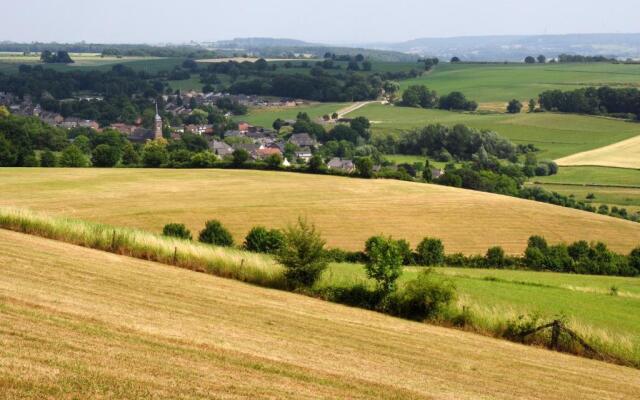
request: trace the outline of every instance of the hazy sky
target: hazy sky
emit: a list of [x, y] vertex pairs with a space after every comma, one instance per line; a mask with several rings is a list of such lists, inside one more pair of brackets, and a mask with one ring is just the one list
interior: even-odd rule
[[119, 43], [123, 42], [150, 43], [200, 41], [211, 41], [241, 37], [283, 37], [319, 42], [343, 43], [410, 40], [414, 38], [501, 34], [623, 33], [640, 32], [640, 8], [637, 0], [472, 0], [224, 0], [63, 0], [3, 0], [0, 9], [0, 41], [6, 40], [23, 42], [39, 41]]

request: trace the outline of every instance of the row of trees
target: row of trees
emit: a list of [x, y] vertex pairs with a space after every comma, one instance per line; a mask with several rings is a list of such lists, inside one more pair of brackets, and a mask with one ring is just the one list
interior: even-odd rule
[[479, 105], [474, 101], [468, 100], [463, 93], [455, 91], [443, 96], [438, 97], [437, 92], [429, 89], [423, 85], [412, 85], [403, 92], [401, 104], [409, 107], [436, 108], [448, 110], [452, 110], [475, 111]]
[[593, 115], [604, 114], [628, 116], [630, 114], [636, 116], [640, 116], [640, 90], [633, 88], [622, 88], [618, 89], [604, 86], [598, 88], [592, 87], [573, 90], [564, 92], [560, 90], [556, 90], [546, 91], [540, 94], [539, 99], [540, 106], [546, 110], [574, 113], [593, 114]]

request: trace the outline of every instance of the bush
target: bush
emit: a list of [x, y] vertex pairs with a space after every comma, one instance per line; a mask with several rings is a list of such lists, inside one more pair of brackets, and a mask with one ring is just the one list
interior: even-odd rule
[[516, 99], [512, 99], [508, 104], [507, 108], [507, 112], [513, 114], [520, 113], [523, 106], [522, 106], [521, 102]]
[[407, 283], [403, 290], [396, 292], [389, 297], [387, 304], [387, 311], [392, 314], [401, 317], [409, 319], [418, 320], [430, 319], [439, 315], [455, 300], [456, 296], [455, 287], [452, 282], [445, 280], [439, 280], [432, 277], [432, 270], [428, 269], [419, 274], [417, 278]]
[[200, 242], [212, 244], [220, 246], [233, 246], [233, 239], [230, 233], [219, 221], [215, 220], [211, 220], [206, 222], [205, 227], [199, 234], [199, 240]]
[[395, 282], [402, 272], [402, 267], [404, 256], [402, 247], [398, 241], [394, 240], [390, 237], [375, 236], [368, 239], [365, 245], [366, 253], [368, 259], [365, 265], [365, 270], [368, 277], [376, 281], [378, 291], [385, 295], [391, 293], [395, 288]]
[[379, 291], [372, 290], [364, 284], [357, 284], [347, 287], [329, 287], [322, 290], [321, 296], [326, 299], [338, 303], [372, 310], [376, 308], [382, 299]]
[[417, 261], [422, 265], [430, 266], [433, 265], [442, 265], [444, 261], [445, 255], [444, 251], [444, 247], [440, 239], [425, 237], [419, 244], [416, 249], [418, 259]]
[[156, 168], [166, 164], [169, 157], [165, 144], [159, 141], [149, 141], [144, 147], [142, 157], [144, 167]]
[[325, 258], [329, 261], [340, 263], [345, 263], [343, 262], [352, 263], [366, 263], [367, 258], [366, 254], [362, 251], [348, 251], [336, 248], [335, 248], [325, 250]]
[[486, 262], [488, 267], [503, 268], [506, 264], [506, 259], [504, 250], [500, 246], [496, 246], [488, 249], [485, 256]]
[[55, 167], [57, 164], [57, 159], [55, 155], [52, 151], [48, 150], [46, 150], [41, 154], [40, 159], [40, 165], [43, 167]]
[[300, 218], [296, 224], [287, 228], [284, 233], [285, 238], [284, 243], [276, 258], [285, 268], [285, 277], [290, 285], [294, 287], [310, 287], [315, 283], [327, 266], [324, 247], [325, 243], [313, 224], [309, 224], [305, 219]]
[[88, 167], [88, 162], [85, 156], [81, 150], [76, 146], [72, 144], [65, 148], [62, 153], [60, 159], [59, 164], [63, 167]]
[[628, 257], [628, 265], [631, 271], [632, 275], [637, 276], [635, 275], [640, 275], [640, 247], [636, 247], [636, 248], [632, 250]]
[[174, 237], [188, 240], [192, 240], [192, 236], [190, 231], [186, 227], [184, 224], [176, 223], [169, 223], [164, 226], [163, 231], [163, 236]]
[[282, 232], [276, 229], [268, 230], [260, 225], [251, 229], [245, 238], [243, 246], [245, 249], [253, 252], [275, 254], [282, 248], [284, 241], [284, 236]]
[[118, 162], [120, 158], [120, 151], [117, 147], [104, 144], [100, 144], [93, 150], [92, 155], [92, 162], [94, 166], [99, 167], [114, 167]]

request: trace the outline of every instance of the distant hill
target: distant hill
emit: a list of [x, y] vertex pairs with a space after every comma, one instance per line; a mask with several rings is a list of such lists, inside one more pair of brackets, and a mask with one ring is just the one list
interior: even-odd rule
[[588, 55], [600, 55], [621, 58], [640, 58], [640, 34], [568, 34], [566, 35], [528, 35], [506, 36], [479, 36], [440, 38], [421, 38], [403, 42], [393, 43], [372, 43], [364, 45], [364, 47], [402, 52], [425, 56], [436, 56], [446, 59], [455, 56], [471, 61], [519, 61], [529, 55], [543, 54], [548, 57], [554, 57], [562, 53]]

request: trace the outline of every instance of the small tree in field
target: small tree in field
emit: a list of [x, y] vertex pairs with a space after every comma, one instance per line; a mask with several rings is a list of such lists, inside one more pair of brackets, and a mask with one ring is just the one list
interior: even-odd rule
[[291, 286], [296, 287], [311, 287], [317, 280], [328, 265], [325, 255], [324, 247], [325, 243], [313, 224], [309, 224], [305, 219], [299, 218], [296, 224], [288, 227], [284, 233], [285, 238], [284, 243], [277, 256], [277, 261], [281, 263], [285, 268], [285, 277]]
[[500, 246], [496, 246], [488, 249], [485, 257], [487, 264], [487, 266], [500, 268], [506, 266], [506, 259], [504, 250]]
[[521, 112], [522, 106], [521, 102], [516, 99], [513, 99], [508, 103], [507, 108], [507, 112], [509, 113], [516, 114]]
[[535, 99], [530, 99], [528, 105], [528, 110], [530, 113], [535, 111], [536, 107], [536, 103], [537, 104]]
[[365, 269], [367, 276], [377, 282], [378, 290], [384, 297], [395, 290], [395, 283], [402, 271], [403, 260], [404, 256], [402, 248], [399, 242], [390, 237], [374, 236], [367, 240], [365, 246], [367, 258]]
[[422, 265], [440, 265], [444, 263], [444, 247], [440, 239], [425, 237], [419, 244], [416, 249], [418, 256], [419, 260]]
[[276, 229], [268, 230], [261, 226], [256, 226], [250, 230], [245, 239], [243, 246], [245, 249], [253, 252], [274, 254], [278, 253], [281, 249], [285, 240], [284, 235], [281, 231]]
[[164, 226], [163, 231], [163, 235], [166, 236], [179, 238], [188, 240], [192, 240], [192, 236], [190, 231], [189, 231], [184, 224], [176, 223], [169, 223]]
[[215, 220], [211, 220], [206, 222], [205, 227], [199, 234], [199, 240], [200, 242], [212, 244], [220, 246], [233, 246], [233, 239], [230, 233], [219, 221]]

